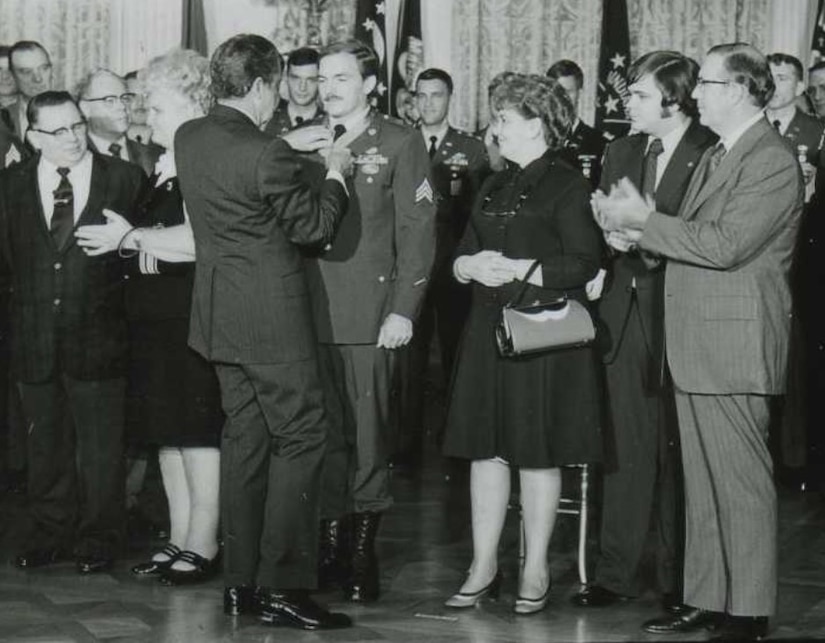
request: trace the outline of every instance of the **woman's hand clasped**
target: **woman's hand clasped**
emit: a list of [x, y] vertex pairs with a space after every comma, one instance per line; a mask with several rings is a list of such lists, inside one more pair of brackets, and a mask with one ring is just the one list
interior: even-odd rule
[[519, 260], [515, 260], [504, 257], [499, 251], [485, 250], [472, 255], [466, 255], [458, 258], [456, 267], [459, 276], [469, 280], [474, 280], [488, 287], [498, 287], [511, 282], [519, 278], [522, 266]]
[[111, 210], [103, 209], [103, 215], [107, 220], [107, 224], [87, 225], [79, 227], [75, 232], [77, 243], [88, 256], [96, 256], [116, 250], [123, 238], [133, 227], [124, 217]]

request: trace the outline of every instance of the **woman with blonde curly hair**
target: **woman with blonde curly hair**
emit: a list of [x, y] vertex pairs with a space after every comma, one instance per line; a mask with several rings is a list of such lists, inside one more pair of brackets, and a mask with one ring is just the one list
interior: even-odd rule
[[[561, 490], [560, 465], [594, 462], [601, 457], [596, 359], [590, 348], [563, 349], [514, 359], [498, 356], [493, 331], [502, 306], [528, 281], [525, 302], [553, 300], [563, 295], [586, 304], [585, 284], [597, 274], [600, 261], [600, 236], [590, 212], [588, 181], [559, 155], [574, 118], [573, 107], [563, 89], [554, 80], [534, 75], [513, 74], [503, 77], [491, 96], [494, 119], [492, 127], [502, 155], [509, 161], [506, 169], [491, 176], [482, 187], [454, 263], [454, 275], [459, 281], [472, 284], [472, 305], [459, 350], [452, 386], [444, 447], [445, 455], [471, 460], [470, 484], [474, 557], [464, 584], [445, 604], [458, 609], [473, 606], [486, 596], [496, 597], [501, 581], [497, 550], [510, 495], [511, 467], [518, 470], [525, 537], [525, 558], [514, 608], [517, 614], [532, 614], [545, 608], [551, 586], [547, 553]], [[527, 275], [535, 260], [539, 268]]]
[[139, 76], [146, 92], [153, 141], [167, 149], [157, 162], [151, 186], [132, 222], [109, 212], [107, 225], [84, 226], [77, 231], [78, 242], [90, 256], [115, 250], [125, 258], [126, 297], [129, 326], [130, 354], [127, 406], [127, 421], [131, 440], [159, 447], [159, 461], [170, 512], [170, 538], [168, 544], [147, 561], [134, 566], [131, 571], [138, 576], [159, 576], [164, 585], [204, 581], [219, 571], [217, 534], [219, 515], [219, 444], [222, 421], [219, 386], [212, 366], [186, 345], [194, 274], [195, 246], [176, 177], [174, 154], [174, 136], [180, 124], [206, 114], [211, 105], [208, 60], [191, 50], [176, 50], [152, 60]]

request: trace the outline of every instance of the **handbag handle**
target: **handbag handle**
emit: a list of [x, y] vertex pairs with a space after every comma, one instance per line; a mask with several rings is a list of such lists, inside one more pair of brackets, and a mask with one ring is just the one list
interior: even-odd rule
[[534, 260], [524, 277], [522, 286], [513, 298], [504, 305], [508, 308], [519, 305], [526, 292], [527, 288], [529, 285], [529, 279], [541, 264], [539, 259]]

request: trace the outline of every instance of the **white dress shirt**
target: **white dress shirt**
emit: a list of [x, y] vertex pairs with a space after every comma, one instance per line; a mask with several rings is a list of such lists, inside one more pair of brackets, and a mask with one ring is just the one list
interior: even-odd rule
[[[90, 190], [92, 167], [92, 155], [88, 151], [77, 165], [71, 167], [67, 178], [72, 185], [73, 190], [74, 220], [76, 224], [88, 201]], [[54, 210], [54, 192], [57, 188], [61, 180], [61, 176], [57, 172], [58, 167], [42, 156], [37, 168], [38, 183], [43, 211], [47, 226], [49, 228]]]
[[[691, 119], [687, 119], [681, 126], [676, 128], [661, 138], [663, 150], [657, 159], [655, 187], [657, 189], [669, 162], [686, 131], [692, 122]], [[645, 153], [648, 151], [654, 137], [649, 136], [647, 146]]]

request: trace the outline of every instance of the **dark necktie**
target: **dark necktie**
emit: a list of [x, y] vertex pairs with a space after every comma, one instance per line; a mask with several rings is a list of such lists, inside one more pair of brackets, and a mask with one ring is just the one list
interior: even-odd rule
[[702, 182], [702, 187], [706, 184], [709, 178], [719, 165], [724, 157], [726, 150], [722, 142], [718, 142], [713, 148], [708, 160]]
[[112, 156], [117, 158], [121, 158], [121, 154], [120, 154], [122, 147], [120, 144], [112, 142], [108, 149]]
[[74, 198], [72, 185], [68, 178], [69, 168], [61, 167], [56, 170], [61, 178], [57, 188], [53, 191], [54, 201], [54, 208], [50, 224], [50, 233], [55, 244], [58, 249], [62, 248], [70, 236], [74, 225]]
[[333, 141], [337, 140], [346, 132], [346, 128], [343, 124], [338, 124], [333, 127]]
[[658, 157], [663, 153], [663, 145], [661, 139], [657, 138], [653, 138], [650, 143], [646, 155], [645, 153], [641, 191], [644, 196], [649, 196], [653, 197], [655, 194]]
[[436, 153], [436, 148], [437, 138], [436, 136], [430, 136], [429, 138], [430, 144], [428, 150], [429, 156], [432, 160]]
[[773, 121], [772, 122], [772, 123], [774, 127], [777, 131], [781, 133], [781, 123], [778, 119]]
[[304, 118], [301, 116], [296, 116], [295, 119], [295, 125], [296, 127], [300, 127], [304, 122]]

